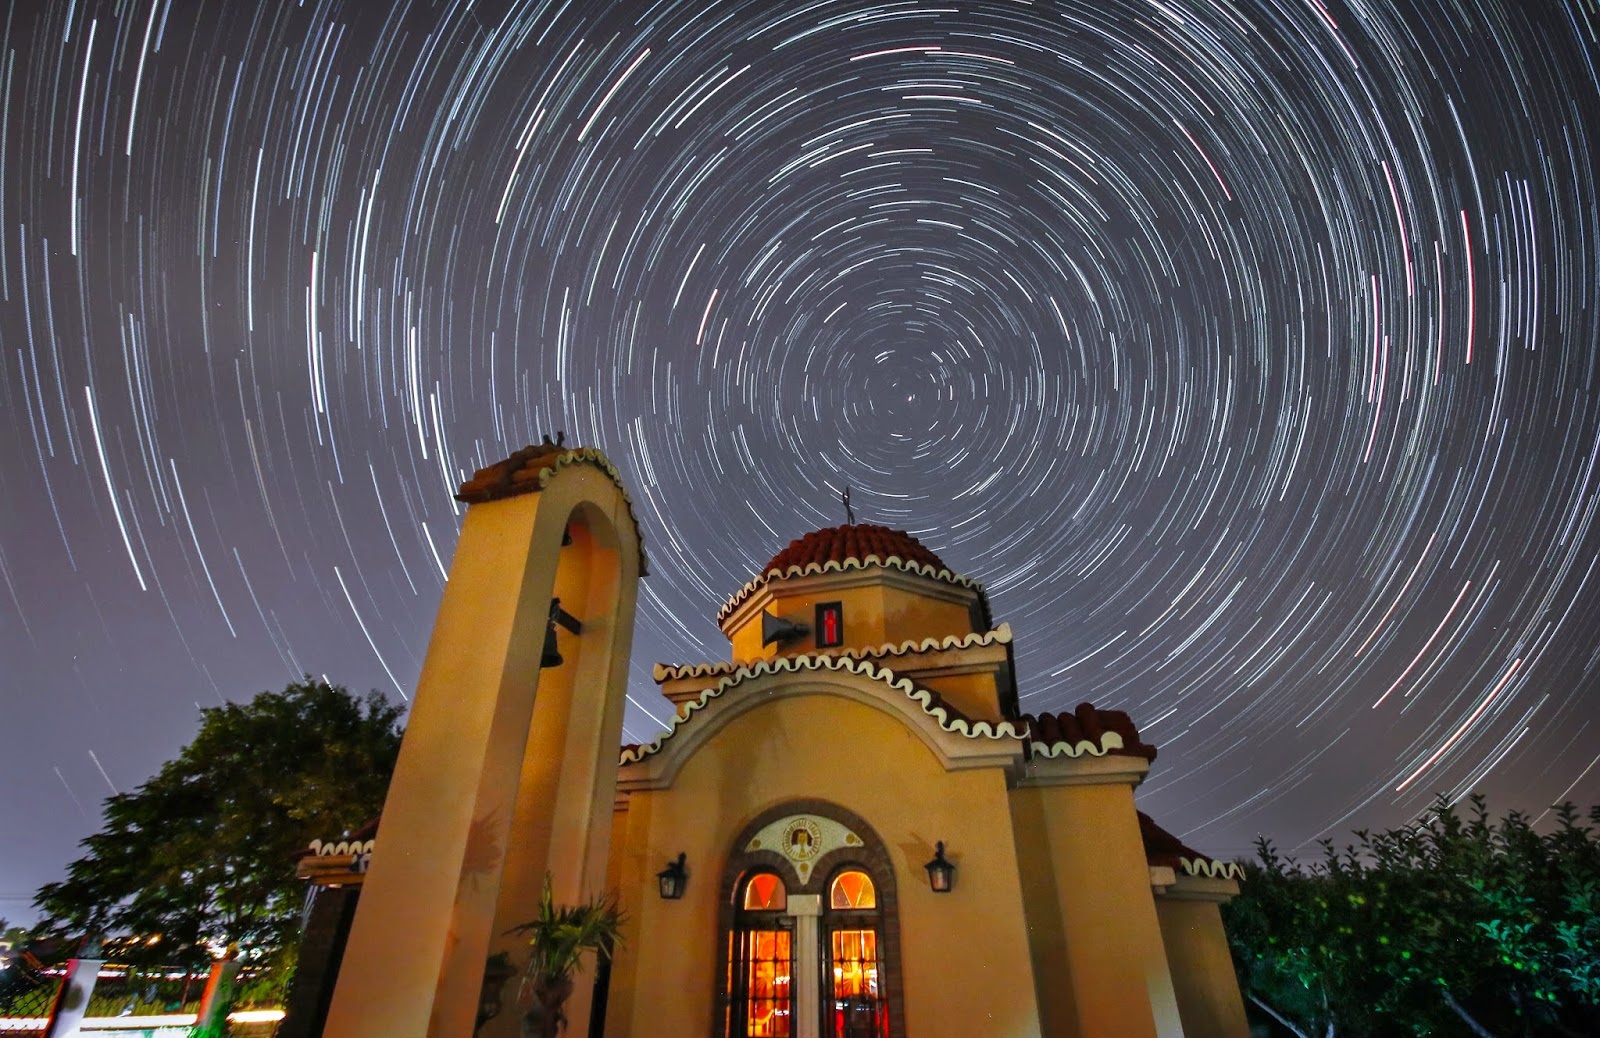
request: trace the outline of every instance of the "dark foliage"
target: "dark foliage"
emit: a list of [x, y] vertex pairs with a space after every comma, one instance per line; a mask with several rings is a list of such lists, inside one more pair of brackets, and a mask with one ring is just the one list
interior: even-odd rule
[[1226, 920], [1243, 993], [1257, 1008], [1297, 1035], [1309, 1036], [1556, 1036], [1600, 1034], [1600, 813], [1592, 808], [1586, 825], [1570, 804], [1555, 808], [1556, 825], [1542, 835], [1518, 812], [1492, 822], [1481, 798], [1472, 798], [1472, 811], [1465, 817], [1443, 800], [1416, 826], [1375, 834], [1363, 831], [1342, 852], [1326, 841], [1321, 860], [1302, 867], [1261, 840], [1258, 862], [1248, 866], [1242, 895], [1226, 908]]
[[81, 843], [87, 853], [68, 866], [68, 879], [41, 887], [34, 902], [46, 915], [45, 932], [120, 936], [119, 959], [199, 966], [211, 958], [210, 948], [234, 947], [253, 958], [292, 950], [305, 889], [294, 875], [293, 855], [314, 839], [353, 829], [379, 814], [399, 746], [401, 710], [374, 693], [359, 699], [343, 688], [308, 679], [278, 692], [262, 693], [248, 703], [205, 709], [197, 737], [138, 790], [107, 798], [104, 828]]

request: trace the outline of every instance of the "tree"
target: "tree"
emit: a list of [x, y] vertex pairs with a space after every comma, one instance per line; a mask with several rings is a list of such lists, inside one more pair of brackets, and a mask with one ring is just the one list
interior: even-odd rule
[[[1305, 866], [1279, 856], [1266, 840], [1258, 843], [1259, 863], [1248, 866], [1242, 895], [1226, 908], [1229, 934], [1245, 997], [1297, 1035], [1457, 1035], [1492, 1038], [1504, 1035], [1569, 1035], [1600, 1033], [1600, 966], [1592, 949], [1600, 945], [1600, 839], [1569, 804], [1556, 809], [1556, 828], [1542, 836], [1518, 812], [1491, 822], [1482, 798], [1472, 798], [1470, 815], [1463, 816], [1444, 800], [1414, 826], [1373, 834], [1362, 830], [1342, 853], [1325, 841], [1322, 860]], [[1600, 825], [1600, 808], [1589, 819]]]
[[399, 747], [401, 711], [374, 692], [360, 699], [340, 687], [307, 678], [278, 692], [263, 692], [248, 703], [203, 709], [199, 732], [177, 757], [136, 790], [107, 798], [102, 829], [82, 842], [87, 854], [68, 865], [66, 881], [44, 885], [34, 897], [50, 933], [78, 935], [93, 933], [126, 937], [118, 957], [177, 965], [201, 965], [226, 947], [256, 958], [293, 950], [304, 889], [294, 875], [293, 856], [315, 838], [356, 828], [379, 814]]
[[1353, 931], [1367, 932], [1365, 918], [1375, 908], [1355, 888], [1350, 867], [1330, 850], [1325, 861], [1304, 870], [1293, 860], [1281, 858], [1268, 840], [1257, 843], [1260, 862], [1247, 865], [1241, 896], [1228, 906], [1227, 928], [1239, 972], [1244, 997], [1301, 1038], [1333, 1038], [1337, 1035], [1366, 1032], [1375, 1013], [1380, 1012], [1387, 994], [1363, 966], [1364, 946], [1346, 938]]

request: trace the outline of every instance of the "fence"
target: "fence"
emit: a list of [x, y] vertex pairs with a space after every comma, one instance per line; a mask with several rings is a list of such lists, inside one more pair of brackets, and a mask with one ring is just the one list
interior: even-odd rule
[[[100, 970], [81, 1031], [123, 1038], [185, 1038], [193, 1024], [208, 974], [166, 969], [146, 969], [108, 964]], [[0, 1034], [7, 1038], [32, 1038], [43, 1034], [65, 972], [18, 956], [0, 968]], [[284, 1014], [281, 1009], [252, 1009], [229, 1014], [229, 1035], [233, 1038], [271, 1038]]]
[[[193, 1013], [182, 1014], [107, 1016], [88, 1016], [80, 1023], [81, 1032], [115, 1038], [186, 1038], [197, 1018]], [[229, 1014], [229, 1038], [272, 1038], [285, 1013], [281, 1009], [267, 1010], [249, 1010]], [[34, 1017], [0, 1017], [0, 1033], [7, 1038], [38, 1038], [44, 1034], [47, 1016]]]

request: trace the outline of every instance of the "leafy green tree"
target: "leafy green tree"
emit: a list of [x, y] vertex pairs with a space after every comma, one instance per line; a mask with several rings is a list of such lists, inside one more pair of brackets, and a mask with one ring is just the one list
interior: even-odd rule
[[122, 938], [118, 957], [176, 965], [203, 965], [216, 949], [230, 948], [250, 958], [292, 954], [305, 889], [294, 876], [292, 856], [315, 838], [356, 828], [379, 814], [399, 747], [401, 711], [374, 692], [360, 699], [341, 687], [308, 678], [277, 692], [263, 692], [248, 703], [204, 709], [198, 734], [179, 756], [136, 790], [107, 798], [104, 828], [81, 843], [87, 853], [68, 866], [66, 880], [42, 886], [35, 898], [49, 932], [66, 935], [97, 933]]
[[[1600, 841], [1569, 804], [1556, 808], [1557, 827], [1542, 836], [1516, 811], [1497, 822], [1490, 820], [1483, 799], [1475, 797], [1465, 818], [1443, 802], [1393, 846], [1377, 843], [1377, 869], [1409, 870], [1428, 879], [1421, 888], [1422, 924], [1414, 928], [1412, 942], [1427, 964], [1422, 980], [1470, 1033], [1480, 1038], [1509, 1033], [1593, 1034], [1600, 1023], [1600, 999], [1595, 984], [1595, 949], [1600, 941]], [[1591, 820], [1600, 822], [1599, 809], [1591, 812]]]
[[1227, 928], [1241, 977], [1241, 990], [1248, 1000], [1300, 1038], [1365, 1033], [1390, 995], [1366, 967], [1365, 945], [1350, 938], [1358, 930], [1365, 931], [1370, 917], [1384, 910], [1364, 897], [1351, 867], [1328, 847], [1325, 860], [1303, 869], [1293, 860], [1280, 857], [1268, 840], [1258, 841], [1259, 863], [1247, 865], [1242, 895], [1228, 906]]
[[[1305, 865], [1280, 857], [1266, 840], [1258, 844], [1260, 862], [1247, 867], [1244, 893], [1227, 908], [1230, 939], [1246, 997], [1296, 1035], [1457, 1035], [1493, 1038], [1504, 1036], [1600, 1034], [1600, 969], [1594, 948], [1600, 947], [1600, 841], [1569, 804], [1556, 809], [1556, 828], [1541, 836], [1520, 813], [1491, 822], [1482, 798], [1473, 798], [1466, 816], [1442, 800], [1415, 826], [1374, 834], [1362, 830], [1342, 853], [1326, 842], [1321, 860]], [[1589, 819], [1600, 825], [1600, 808]]]

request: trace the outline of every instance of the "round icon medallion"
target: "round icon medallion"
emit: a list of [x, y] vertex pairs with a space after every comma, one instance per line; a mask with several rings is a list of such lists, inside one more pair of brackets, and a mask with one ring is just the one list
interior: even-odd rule
[[799, 863], [812, 861], [821, 853], [822, 835], [820, 826], [810, 818], [801, 817], [793, 820], [783, 831], [781, 842], [782, 851], [789, 860]]

